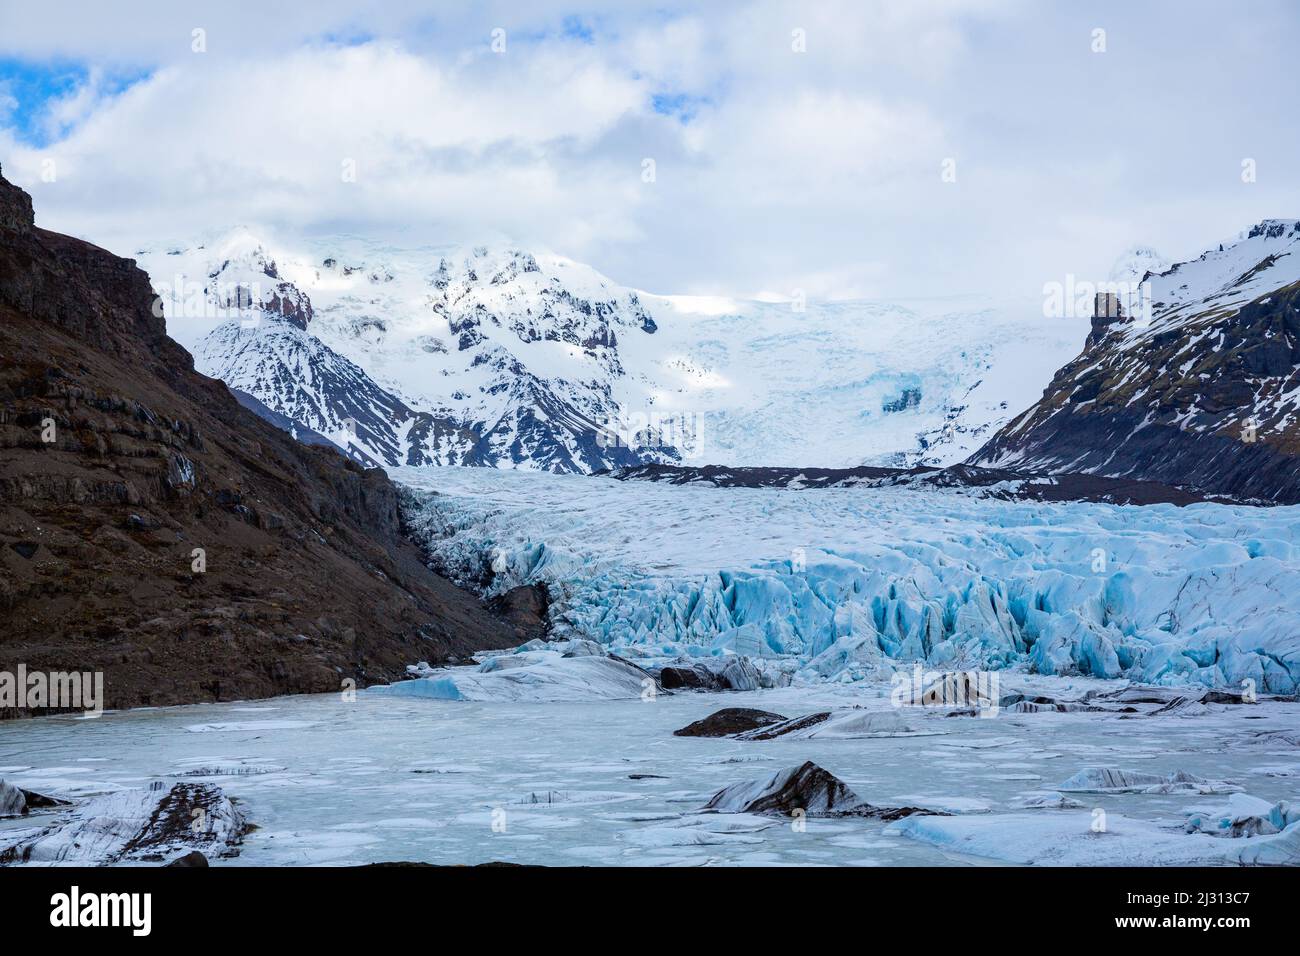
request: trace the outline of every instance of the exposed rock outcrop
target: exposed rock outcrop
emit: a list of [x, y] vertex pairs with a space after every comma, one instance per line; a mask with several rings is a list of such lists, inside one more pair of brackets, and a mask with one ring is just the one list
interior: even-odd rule
[[367, 683], [399, 677], [408, 662], [518, 643], [513, 633], [475, 599], [429, 571], [403, 533], [403, 492], [378, 469], [368, 470], [329, 449], [302, 445], [240, 406], [223, 384], [195, 373], [190, 355], [167, 336], [148, 278], [133, 262], [76, 239], [34, 227], [30, 197], [0, 177], [0, 612], [0, 670], [103, 671], [107, 707], [220, 700], [339, 689], [345, 680]]
[[754, 730], [783, 722], [787, 719], [778, 714], [751, 708], [725, 708], [675, 731], [674, 736], [699, 737], [722, 737]]
[[808, 760], [801, 765], [779, 771], [769, 779], [749, 781], [732, 785], [715, 793], [704, 809], [720, 812], [763, 813], [792, 815], [801, 814], [811, 817], [846, 816], [868, 816], [891, 820], [922, 811], [915, 807], [893, 808], [873, 807], [835, 776]]
[[1300, 221], [1265, 221], [1240, 241], [1148, 278], [1151, 290], [1150, 317], [1115, 316], [1096, 322], [1081, 354], [1057, 372], [1039, 402], [1002, 429], [968, 461], [976, 465], [1163, 482], [1203, 492], [1283, 505], [1300, 501]]

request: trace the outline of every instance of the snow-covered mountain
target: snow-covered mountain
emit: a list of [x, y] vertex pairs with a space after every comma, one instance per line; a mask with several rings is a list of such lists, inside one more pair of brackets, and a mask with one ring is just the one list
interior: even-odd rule
[[1150, 278], [1149, 315], [1095, 318], [1084, 352], [1058, 372], [1040, 400], [981, 449], [971, 462], [983, 465], [1149, 479], [1275, 502], [1300, 503], [1300, 268], [1300, 220], [1266, 220], [1191, 261], [1175, 265]]
[[353, 238], [322, 239], [309, 244], [273, 243], [243, 228], [211, 240], [137, 252], [163, 298], [170, 331], [193, 351], [199, 368], [305, 428], [325, 435], [362, 461], [394, 465], [457, 464], [583, 472], [654, 462], [824, 466], [946, 464], [962, 460], [1039, 394], [1052, 373], [1076, 352], [1088, 320], [1045, 318], [1041, 302], [995, 303], [989, 300], [885, 302], [749, 301], [690, 296], [660, 296], [629, 289], [572, 260], [505, 247], [392, 249]]

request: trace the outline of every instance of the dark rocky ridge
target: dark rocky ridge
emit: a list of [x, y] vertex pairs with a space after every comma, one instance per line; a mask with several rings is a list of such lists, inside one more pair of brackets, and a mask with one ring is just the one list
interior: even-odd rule
[[[968, 460], [971, 464], [1004, 466], [1049, 472], [1068, 471], [1175, 484], [1207, 494], [1266, 504], [1300, 504], [1300, 427], [1294, 397], [1300, 389], [1300, 286], [1291, 257], [1300, 251], [1300, 221], [1269, 221], [1250, 231], [1250, 239], [1273, 239], [1289, 245], [1258, 249], [1259, 262], [1197, 301], [1154, 302], [1155, 322], [1143, 331], [1123, 316], [1096, 319], [1081, 355], [1058, 371], [1037, 404], [1007, 425]], [[1216, 254], [1208, 253], [1199, 260], [1177, 266], [1158, 277], [1166, 291], [1198, 287], [1197, 268]]]
[[[401, 677], [407, 663], [518, 643], [509, 629], [474, 598], [428, 570], [402, 528], [403, 492], [378, 469], [367, 470], [330, 449], [301, 444], [241, 406], [223, 384], [194, 372], [191, 355], [167, 336], [146, 274], [129, 261], [82, 241], [35, 227], [30, 197], [0, 177], [0, 621], [0, 669], [104, 671], [105, 706], [155, 705], [338, 690], [346, 677], [364, 684]], [[195, 548], [203, 548], [206, 571], [193, 571]]]
[[847, 468], [749, 467], [713, 466], [692, 467], [661, 464], [646, 464], [603, 473], [620, 480], [639, 480], [678, 484], [705, 484], [717, 487], [814, 489], [835, 487], [874, 488], [892, 487], [957, 489], [1001, 500], [1066, 501], [1088, 501], [1138, 505], [1164, 503], [1183, 505], [1209, 500], [1213, 497], [1167, 483], [1078, 474], [1055, 475], [962, 465], [943, 468], [917, 467], [908, 469], [867, 466]]
[[754, 730], [784, 722], [787, 718], [774, 713], [751, 708], [725, 708], [673, 732], [675, 736], [694, 737], [723, 737]]

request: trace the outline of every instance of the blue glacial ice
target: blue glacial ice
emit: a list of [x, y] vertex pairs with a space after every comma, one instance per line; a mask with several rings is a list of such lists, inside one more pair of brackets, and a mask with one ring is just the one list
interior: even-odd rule
[[628, 658], [698, 658], [739, 653], [795, 680], [853, 682], [920, 660], [933, 668], [1019, 669], [1047, 674], [1133, 679], [1150, 684], [1248, 687], [1262, 693], [1295, 694], [1300, 686], [1300, 507], [1265, 509], [1207, 504], [1184, 507], [999, 501], [950, 490], [876, 489], [724, 489], [485, 469], [398, 469], [394, 475], [417, 495], [412, 528], [443, 571], [492, 595], [521, 584], [545, 582], [552, 593], [551, 621], [555, 637], [592, 639]]

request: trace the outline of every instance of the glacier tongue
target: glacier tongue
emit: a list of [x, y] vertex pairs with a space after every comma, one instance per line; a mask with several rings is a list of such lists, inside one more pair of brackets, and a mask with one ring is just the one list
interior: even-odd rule
[[728, 489], [621, 482], [606, 478], [459, 468], [393, 470], [396, 478], [421, 494], [411, 527], [442, 571], [496, 594], [523, 583], [545, 582], [554, 600], [549, 613], [556, 637], [593, 639], [629, 658], [706, 657], [736, 653], [758, 659], [761, 667], [807, 680], [857, 681], [917, 660], [944, 669], [1021, 667], [1044, 673], [1130, 678], [1150, 683], [1248, 687], [1262, 693], [1296, 694], [1300, 676], [1300, 508], [1261, 509], [1216, 505], [1134, 507], [1087, 503], [1052, 504], [974, 499], [955, 491], [896, 489]]

